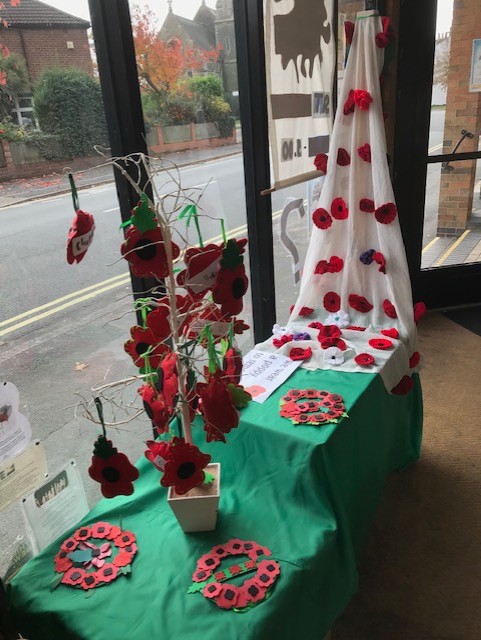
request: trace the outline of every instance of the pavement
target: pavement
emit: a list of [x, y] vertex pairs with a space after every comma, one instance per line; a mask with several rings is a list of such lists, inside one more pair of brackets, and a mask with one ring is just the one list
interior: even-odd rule
[[[63, 173], [54, 173], [34, 178], [23, 178], [0, 183], [0, 209], [25, 202], [70, 192], [67, 171]], [[242, 142], [231, 145], [227, 145], [215, 148], [206, 148], [183, 151], [166, 154], [163, 158], [173, 162], [179, 167], [197, 164], [234, 155], [242, 152]], [[112, 167], [103, 163], [103, 159], [99, 158], [99, 166], [75, 172], [74, 175], [77, 188], [82, 189], [112, 182], [114, 180]], [[240, 129], [237, 129], [237, 139], [240, 140]]]

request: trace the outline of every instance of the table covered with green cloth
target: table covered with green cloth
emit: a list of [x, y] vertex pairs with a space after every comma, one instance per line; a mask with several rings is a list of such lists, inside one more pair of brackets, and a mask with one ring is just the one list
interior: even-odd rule
[[[55, 575], [52, 561], [66, 535], [27, 563], [10, 585], [9, 594], [15, 621], [23, 635], [31, 640], [135, 640], [155, 638], [161, 640], [321, 640], [357, 589], [357, 558], [381, 494], [386, 475], [415, 461], [419, 455], [422, 427], [422, 399], [419, 379], [408, 396], [388, 395], [379, 375], [299, 370], [262, 405], [252, 402], [241, 414], [241, 425], [228, 435], [228, 443], [204, 444], [202, 431], [197, 428], [197, 442], [222, 465], [221, 494], [217, 529], [207, 533], [183, 534], [166, 501], [166, 490], [159, 485], [159, 472], [144, 459], [137, 463], [141, 473], [132, 496], [100, 501], [82, 522], [89, 525], [102, 520], [121, 525], [137, 535], [138, 551], [129, 577], [122, 576], [87, 597], [85, 591], [60, 584], [52, 593], [48, 588]], [[214, 546], [235, 537], [255, 541], [271, 550], [282, 571], [269, 598], [244, 613], [221, 609], [199, 593], [187, 594], [198, 558]], [[343, 396], [349, 417], [323, 427], [297, 426], [279, 415], [279, 399], [290, 389], [321, 388]], [[234, 581], [239, 584], [246, 577], [238, 576]]]

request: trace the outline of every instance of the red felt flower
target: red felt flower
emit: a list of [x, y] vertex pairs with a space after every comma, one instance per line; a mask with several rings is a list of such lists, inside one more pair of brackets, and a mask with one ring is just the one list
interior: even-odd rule
[[321, 323], [317, 321], [314, 321], [308, 324], [308, 326], [309, 328], [322, 329], [324, 325]]
[[170, 443], [163, 441], [154, 441], [150, 440], [146, 442], [148, 448], [144, 453], [145, 456], [158, 470], [164, 472], [165, 464], [170, 455]]
[[390, 37], [387, 33], [379, 32], [375, 37], [375, 41], [378, 48], [386, 48], [388, 45], [390, 41]]
[[225, 557], [229, 555], [229, 553], [226, 548], [225, 545], [215, 545], [211, 550], [211, 555], [221, 558]]
[[424, 302], [419, 302], [414, 305], [414, 321], [416, 325], [420, 321], [427, 311], [427, 308]]
[[205, 473], [203, 469], [209, 464], [212, 456], [202, 453], [196, 446], [186, 443], [182, 438], [174, 438], [172, 442], [170, 456], [166, 463], [161, 483], [163, 487], [173, 486], [176, 493], [182, 495], [186, 493], [191, 489], [203, 483], [205, 478]]
[[145, 384], [137, 390], [140, 395], [141, 395], [144, 409], [159, 434], [168, 431], [169, 425], [170, 412], [167, 408], [164, 401], [158, 391], [149, 384]]
[[221, 592], [222, 590], [222, 586], [220, 583], [216, 582], [211, 582], [205, 586], [202, 591], [202, 594], [207, 598], [214, 598], [218, 596]]
[[374, 358], [371, 354], [366, 353], [362, 353], [357, 355], [354, 359], [357, 364], [361, 366], [369, 366], [375, 363], [375, 359]]
[[364, 327], [353, 325], [349, 325], [349, 326], [345, 328], [349, 330], [361, 331], [365, 331], [367, 329]]
[[421, 356], [419, 352], [415, 351], [411, 356], [409, 362], [409, 367], [412, 369], [417, 367], [420, 361]]
[[76, 549], [79, 543], [74, 537], [70, 537], [63, 542], [61, 546], [61, 550], [67, 552], [68, 552], [72, 551]]
[[299, 347], [295, 347], [290, 350], [289, 354], [289, 358], [294, 361], [305, 360], [309, 359], [312, 355], [312, 349], [309, 347], [305, 349]]
[[242, 354], [236, 347], [229, 347], [224, 355], [222, 367], [224, 375], [228, 382], [238, 385], [241, 377], [243, 364], [242, 358]]
[[342, 148], [338, 148], [337, 159], [337, 164], [341, 166], [346, 166], [350, 164], [350, 156], [346, 149]]
[[235, 555], [243, 555], [245, 552], [244, 541], [237, 538], [232, 538], [225, 544], [225, 548], [228, 554]]
[[139, 472], [137, 468], [133, 466], [125, 454], [119, 453], [110, 440], [108, 440], [103, 436], [99, 436], [94, 447], [94, 454], [88, 472], [91, 478], [100, 483], [103, 496], [107, 498], [111, 498], [120, 495], [131, 495], [134, 490], [132, 482], [139, 477]]
[[234, 333], [237, 335], [242, 335], [245, 331], [249, 330], [250, 326], [245, 323], [242, 319], [237, 319], [233, 318], [232, 320], [234, 325]]
[[273, 344], [276, 348], [280, 348], [285, 344], [293, 340], [293, 335], [291, 334], [285, 334], [278, 338], [274, 338], [273, 340]]
[[395, 328], [391, 328], [389, 329], [385, 329], [380, 332], [383, 335], [390, 338], [399, 339], [399, 333], [397, 329]]
[[61, 582], [64, 584], [68, 584], [74, 586], [79, 585], [87, 574], [82, 568], [72, 567], [66, 571], [62, 577]]
[[335, 338], [329, 337], [327, 338], [323, 338], [320, 343], [322, 349], [327, 349], [331, 347], [336, 347], [342, 351], [346, 351], [347, 347], [346, 343], [340, 338]]
[[298, 315], [301, 316], [307, 316], [311, 315], [314, 311], [314, 309], [309, 307], [304, 306], [299, 310]]
[[[143, 233], [135, 226], [131, 226], [127, 232], [125, 240], [121, 247], [122, 256], [129, 262], [133, 273], [139, 277], [144, 277], [153, 276], [159, 278], [164, 278], [169, 274], [165, 243], [160, 228], [156, 227]], [[177, 259], [180, 254], [180, 249], [178, 245], [172, 242], [171, 247], [172, 259]]]
[[396, 386], [391, 389], [391, 393], [398, 395], [405, 395], [410, 392], [414, 385], [413, 379], [409, 375], [404, 375]]
[[340, 308], [340, 302], [341, 304], [340, 296], [335, 292], [331, 291], [326, 293], [323, 299], [324, 308], [330, 312], [337, 312]]
[[242, 586], [242, 589], [245, 593], [248, 602], [259, 602], [265, 598], [266, 588], [260, 586], [254, 578], [246, 580]]
[[160, 364], [162, 356], [168, 349], [167, 345], [160, 342], [151, 329], [138, 326], [133, 326], [130, 331], [131, 335], [131, 339], [124, 344], [124, 349], [132, 358], [136, 366], [142, 369], [146, 364], [146, 358], [148, 357], [150, 366], [154, 369], [158, 368]]
[[85, 576], [80, 584], [81, 588], [85, 590], [89, 589], [94, 588], [98, 585], [99, 581], [97, 577], [94, 573], [90, 573]]
[[82, 527], [75, 532], [73, 537], [77, 540], [80, 541], [84, 541], [91, 537], [91, 531], [90, 527]]
[[336, 325], [327, 325], [323, 326], [321, 325], [318, 336], [318, 340], [325, 338], [337, 338], [341, 336], [341, 332], [340, 328]]
[[373, 306], [364, 296], [360, 296], [356, 294], [350, 294], [348, 300], [351, 307], [356, 310], [362, 313], [366, 313], [372, 310]]
[[325, 260], [321, 260], [317, 263], [314, 274], [321, 275], [327, 272], [329, 272], [329, 263]]
[[92, 537], [97, 538], [104, 539], [102, 538], [107, 538], [109, 533], [111, 529], [111, 525], [106, 522], [98, 522], [91, 527], [91, 532]]
[[199, 408], [204, 419], [204, 429], [207, 434], [207, 441], [221, 441], [225, 442], [225, 434], [228, 433], [239, 425], [239, 415], [234, 404], [232, 393], [225, 382], [221, 380], [216, 376], [212, 376], [207, 383], [198, 383], [196, 388], [200, 399]]
[[386, 261], [382, 253], [380, 252], [375, 252], [372, 256], [373, 261], [375, 261], [379, 266], [379, 272], [386, 274]]
[[359, 89], [355, 89], [354, 92], [354, 100], [357, 106], [363, 111], [369, 110], [369, 106], [373, 101], [372, 97], [368, 91]]
[[397, 313], [395, 308], [393, 304], [387, 299], [386, 298], [383, 302], [383, 309], [385, 313], [389, 318], [393, 319], [397, 318]]
[[121, 550], [115, 557], [113, 561], [113, 564], [118, 567], [122, 567], [127, 566], [131, 563], [132, 559], [132, 555], [128, 553], [123, 550]]
[[328, 173], [327, 172], [327, 166], [328, 158], [327, 154], [323, 153], [321, 153], [316, 155], [314, 162], [316, 169], [324, 174]]
[[358, 146], [357, 152], [360, 158], [366, 162], [371, 163], [371, 148], [369, 144], [370, 143], [365, 143], [365, 144], [359, 147]]
[[111, 563], [105, 563], [96, 573], [99, 582], [108, 583], [114, 580], [117, 576], [119, 572], [119, 568]]
[[210, 570], [202, 569], [196, 569], [192, 576], [192, 580], [195, 582], [203, 582], [212, 575]]
[[375, 212], [375, 204], [373, 200], [365, 198], [364, 198], [360, 200], [359, 207], [362, 212], [371, 213]]
[[80, 263], [84, 257], [93, 239], [95, 227], [94, 217], [89, 213], [83, 212], [81, 209], [77, 210], [69, 231], [67, 243], [67, 260], [69, 264]]
[[197, 568], [202, 569], [206, 571], [211, 571], [219, 566], [221, 559], [217, 556], [211, 552], [201, 556], [197, 562]]
[[[63, 573], [65, 572], [73, 566], [73, 561], [67, 557], [66, 552], [61, 551], [55, 556], [54, 563], [54, 568], [56, 572]], [[60, 555], [64, 553], [66, 555]]]
[[275, 581], [277, 577], [280, 573], [280, 567], [278, 563], [272, 560], [263, 560], [259, 562], [257, 572], [254, 578], [258, 583], [262, 587], [270, 587]]
[[349, 21], [346, 20], [344, 23], [344, 27], [347, 44], [351, 46], [354, 33], [355, 25], [353, 22]]
[[173, 410], [176, 396], [178, 392], [177, 358], [177, 355], [173, 352], [169, 352], [162, 360], [159, 372], [161, 380], [159, 380], [158, 386], [167, 410], [171, 413]]
[[234, 608], [237, 604], [239, 593], [239, 587], [229, 584], [221, 585], [221, 589], [219, 593], [215, 598], [216, 604], [220, 607], [225, 609], [229, 609]]
[[390, 340], [386, 339], [377, 338], [369, 340], [369, 345], [376, 349], [383, 350], [387, 350], [393, 348], [393, 344]]
[[342, 198], [335, 198], [331, 205], [331, 211], [332, 217], [338, 220], [343, 220], [347, 218], [349, 214], [348, 208], [345, 202]]
[[317, 228], [324, 230], [328, 228], [332, 225], [332, 219], [330, 215], [326, 210], [322, 208], [318, 208], [313, 212], [312, 217], [313, 222]]
[[114, 544], [119, 547], [126, 547], [131, 545], [136, 542], [136, 538], [135, 534], [129, 531], [124, 531], [114, 540]]
[[329, 262], [328, 271], [332, 273], [336, 273], [341, 271], [344, 265], [344, 261], [340, 258], [337, 256], [332, 256]]
[[395, 203], [387, 203], [382, 205], [375, 210], [375, 217], [378, 222], [384, 224], [388, 224], [394, 221], [396, 217], [397, 213], [397, 209]]
[[114, 540], [119, 536], [122, 531], [121, 528], [116, 525], [111, 525], [110, 531], [109, 532], [106, 537], [110, 540]]
[[184, 261], [186, 268], [178, 274], [177, 281], [180, 286], [184, 287], [192, 298], [201, 299], [214, 285], [216, 280], [219, 267], [219, 263], [222, 255], [222, 247], [215, 244], [209, 244], [203, 247], [188, 248], [184, 255]]
[[243, 298], [247, 290], [248, 285], [248, 281], [245, 270], [244, 259], [241, 253], [241, 249], [234, 239], [230, 239], [224, 247], [220, 263], [220, 267], [213, 288], [213, 299], [216, 304], [220, 304], [222, 314], [229, 316], [237, 315], [243, 310]]
[[351, 89], [346, 100], [344, 105], [343, 110], [344, 115], [348, 115], [354, 112], [355, 105], [354, 94], [354, 90]]

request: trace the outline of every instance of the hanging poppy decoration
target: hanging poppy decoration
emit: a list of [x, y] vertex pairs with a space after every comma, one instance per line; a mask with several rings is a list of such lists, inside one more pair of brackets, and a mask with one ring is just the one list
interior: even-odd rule
[[219, 265], [222, 255], [222, 247], [211, 243], [203, 247], [188, 248], [184, 255], [184, 260], [186, 268], [178, 274], [177, 279], [178, 284], [186, 289], [189, 295], [195, 299], [200, 299], [210, 290], [214, 287], [219, 269]]
[[167, 410], [172, 413], [175, 404], [175, 400], [178, 393], [177, 355], [172, 352], [168, 352], [162, 360], [158, 374], [159, 377], [157, 386]]
[[229, 317], [240, 313], [243, 308], [243, 298], [247, 290], [248, 284], [248, 280], [246, 275], [243, 256], [241, 254], [241, 250], [235, 240], [229, 239], [225, 245], [220, 262], [220, 268], [217, 275], [213, 289], [213, 299], [216, 304], [220, 304], [222, 314]]
[[169, 431], [169, 421], [171, 413], [168, 409], [160, 393], [154, 387], [149, 384], [145, 384], [137, 390], [142, 399], [144, 409], [159, 434]]
[[136, 366], [140, 368], [145, 367], [147, 358], [151, 367], [156, 370], [159, 367], [163, 354], [169, 350], [168, 346], [163, 343], [159, 343], [159, 340], [150, 328], [143, 328], [139, 326], [135, 326], [131, 328], [131, 339], [124, 344], [124, 349], [132, 358]]
[[171, 442], [169, 454], [165, 464], [164, 471], [161, 481], [162, 486], [167, 487], [172, 486], [178, 495], [183, 495], [193, 488], [203, 483], [205, 479], [205, 474], [204, 469], [209, 463], [211, 459], [210, 455], [202, 453], [196, 446], [185, 442], [183, 439], [175, 437]]
[[366, 198], [364, 198], [360, 200], [359, 207], [362, 212], [369, 213], [374, 213], [375, 209], [375, 204], [373, 200]]
[[362, 313], [367, 313], [373, 309], [373, 306], [364, 296], [360, 296], [356, 294], [350, 294], [348, 300], [351, 307], [356, 310]]
[[67, 261], [69, 264], [80, 263], [84, 257], [93, 240], [95, 227], [94, 217], [90, 214], [78, 209], [72, 223], [68, 234], [67, 247]]
[[[151, 276], [161, 279], [166, 277], [169, 272], [165, 244], [163, 236], [159, 226], [142, 233], [137, 227], [133, 226], [127, 231], [125, 240], [121, 247], [121, 254], [130, 264], [133, 274], [139, 277], [147, 277]], [[174, 260], [178, 258], [180, 254], [180, 249], [178, 245], [171, 241], [171, 253]]]
[[355, 25], [353, 22], [347, 20], [345, 21], [344, 22], [344, 28], [345, 32], [346, 42], [347, 45], [351, 45], [352, 43], [354, 33]]
[[321, 172], [324, 176], [327, 172], [327, 166], [328, 158], [327, 154], [323, 153], [319, 153], [321, 154], [317, 154], [314, 160], [314, 164], [317, 170]]
[[154, 441], [150, 440], [146, 442], [147, 449], [144, 453], [145, 457], [160, 471], [164, 472], [166, 461], [169, 459], [171, 446], [170, 442], [162, 441]]
[[344, 200], [340, 198], [336, 198], [332, 201], [331, 208], [331, 214], [334, 219], [339, 220], [343, 220], [348, 218], [349, 212], [348, 208]]
[[89, 476], [94, 480], [100, 483], [102, 495], [107, 498], [112, 498], [119, 495], [131, 495], [134, 490], [133, 483], [139, 476], [139, 472], [137, 468], [133, 466], [125, 454], [119, 452], [105, 436], [100, 435], [95, 444], [91, 464], [88, 470]]
[[225, 442], [225, 434], [228, 433], [239, 425], [239, 414], [235, 406], [232, 392], [224, 381], [220, 379], [218, 375], [215, 374], [210, 377], [206, 383], [198, 383], [196, 389], [200, 400], [199, 409], [204, 419], [204, 429], [207, 435], [207, 442], [216, 441], [220, 441]]
[[243, 364], [241, 351], [231, 345], [225, 352], [223, 360], [223, 368], [224, 376], [228, 381], [238, 386], [241, 377]]
[[383, 49], [387, 47], [390, 43], [392, 38], [391, 23], [391, 19], [386, 16], [381, 17], [382, 23], [382, 32], [377, 33], [375, 38], [376, 46]]
[[324, 230], [328, 228], [332, 225], [332, 219], [330, 215], [326, 210], [322, 208], [318, 208], [313, 212], [312, 217], [313, 222], [317, 228]]

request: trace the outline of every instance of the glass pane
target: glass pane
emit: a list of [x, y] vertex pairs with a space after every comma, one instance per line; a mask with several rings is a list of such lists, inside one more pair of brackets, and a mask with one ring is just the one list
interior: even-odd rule
[[[477, 29], [481, 16], [481, 6], [477, 0], [439, 0], [435, 60], [429, 145], [429, 154], [447, 154], [478, 151], [480, 147], [481, 117], [481, 40]], [[479, 219], [480, 166], [476, 160], [428, 164], [423, 241], [422, 268], [430, 268], [475, 261], [479, 259], [477, 250]]]

